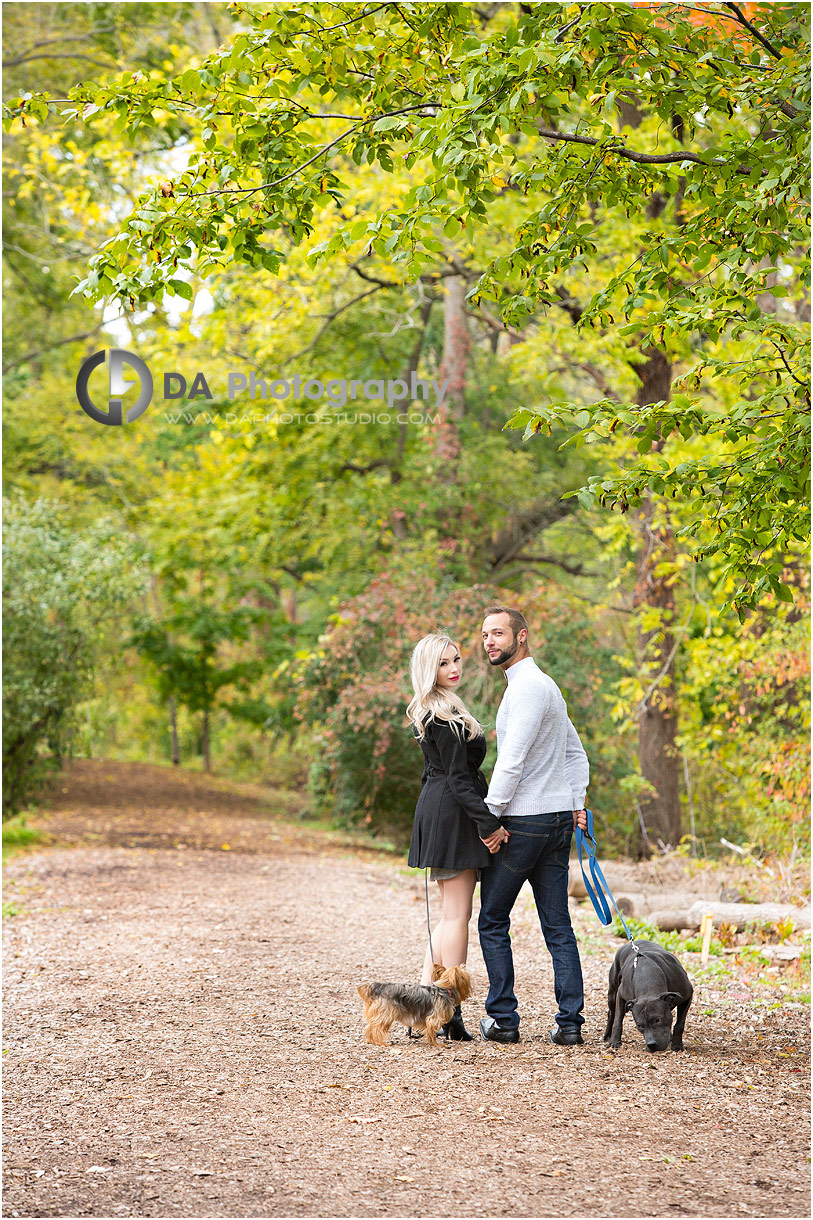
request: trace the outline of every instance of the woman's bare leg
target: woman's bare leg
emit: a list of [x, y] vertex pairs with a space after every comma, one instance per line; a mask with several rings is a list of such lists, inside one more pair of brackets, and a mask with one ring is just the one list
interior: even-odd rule
[[[430, 985], [433, 980], [433, 967], [435, 963], [441, 962], [443, 926], [443, 918], [432, 930], [431, 937], [431, 949], [428, 942], [420, 981], [422, 985]], [[442, 896], [445, 882], [439, 881], [438, 885]]]
[[437, 882], [442, 896], [442, 917], [432, 932], [432, 947], [434, 951], [434, 959], [428, 943], [420, 982], [426, 986], [432, 982], [433, 966], [435, 962], [448, 966], [464, 964], [467, 960], [468, 930], [472, 911], [473, 895], [476, 882], [476, 869], [467, 869], [451, 879]]
[[467, 958], [469, 926], [472, 912], [473, 896], [477, 878], [476, 869], [466, 869], [455, 877], [443, 882], [443, 918], [441, 924], [440, 959], [445, 967], [465, 965]]

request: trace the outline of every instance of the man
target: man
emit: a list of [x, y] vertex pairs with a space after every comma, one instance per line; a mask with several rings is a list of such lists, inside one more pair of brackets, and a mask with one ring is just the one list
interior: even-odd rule
[[504, 1043], [519, 1042], [519, 1018], [514, 990], [514, 966], [509, 931], [511, 910], [525, 881], [530, 880], [545, 942], [552, 958], [558, 1014], [549, 1038], [556, 1045], [582, 1045], [584, 993], [581, 966], [568, 908], [568, 864], [573, 827], [587, 828], [585, 803], [590, 764], [568, 715], [565, 701], [556, 683], [536, 665], [529, 652], [527, 622], [517, 610], [495, 605], [487, 610], [482, 628], [483, 644], [491, 665], [502, 667], [508, 684], [496, 718], [498, 755], [485, 801], [501, 820], [507, 839], [498, 831], [482, 841], [495, 853], [491, 866], [482, 872], [479, 935], [490, 983], [481, 1030], [484, 1039]]

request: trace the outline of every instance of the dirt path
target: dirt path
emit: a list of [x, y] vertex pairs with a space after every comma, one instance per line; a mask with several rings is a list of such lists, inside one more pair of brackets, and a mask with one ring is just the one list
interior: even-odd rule
[[[521, 896], [514, 930], [523, 1042], [510, 1048], [477, 1041], [434, 1049], [408, 1041], [400, 1028], [387, 1049], [363, 1043], [356, 982], [379, 977], [413, 979], [423, 949], [422, 880], [394, 861], [358, 851], [264, 816], [260, 794], [146, 766], [83, 763], [67, 776], [44, 823], [79, 842], [87, 833], [83, 810], [97, 808], [100, 845], [47, 849], [13, 859], [6, 871], [6, 897], [20, 912], [6, 921], [5, 1114], [6, 1216], [767, 1216], [809, 1216], [808, 1008], [791, 1000], [786, 974], [764, 981], [719, 963], [704, 974], [686, 961], [697, 988], [683, 1055], [649, 1055], [632, 1029], [615, 1057], [602, 1048], [607, 969], [617, 944], [585, 909], [576, 915], [587, 984], [585, 1047], [559, 1050], [546, 1041], [554, 1009], [551, 972], [528, 896]], [[487, 983], [475, 935], [470, 957], [475, 989], [464, 1016], [476, 1028]]]

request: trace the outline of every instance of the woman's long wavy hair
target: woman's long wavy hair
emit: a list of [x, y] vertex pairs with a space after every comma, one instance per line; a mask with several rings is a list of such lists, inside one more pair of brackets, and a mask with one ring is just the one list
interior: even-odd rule
[[415, 727], [419, 740], [425, 736], [425, 723], [430, 716], [449, 723], [459, 737], [465, 732], [466, 739], [471, 740], [483, 733], [482, 727], [455, 693], [441, 690], [436, 686], [439, 664], [443, 653], [449, 645], [457, 649], [455, 642], [445, 634], [433, 633], [422, 638], [415, 647], [411, 659], [410, 672], [414, 695], [407, 708], [407, 715]]

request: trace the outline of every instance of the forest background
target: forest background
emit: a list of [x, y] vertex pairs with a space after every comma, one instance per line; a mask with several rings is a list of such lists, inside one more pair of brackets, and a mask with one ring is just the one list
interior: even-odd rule
[[[420, 755], [405, 722], [410, 648], [428, 630], [445, 629], [462, 643], [466, 701], [492, 732], [501, 686], [478, 645], [482, 609], [496, 599], [523, 607], [536, 660], [560, 684], [592, 762], [590, 796], [605, 848], [640, 855], [667, 845], [713, 855], [721, 836], [762, 853], [808, 852], [809, 30], [806, 4], [10, 4], [4, 5], [6, 136], [4, 167], [4, 817], [27, 810], [68, 755], [161, 761], [303, 790], [303, 812], [404, 842], [419, 788]], [[95, 422], [79, 408], [74, 385], [83, 359], [111, 346], [138, 353], [154, 373], [153, 403], [139, 419], [116, 429]], [[253, 400], [224, 393], [231, 370], [272, 380], [449, 381], [444, 402]], [[163, 400], [166, 372], [186, 381], [186, 397]], [[96, 402], [106, 396], [102, 369], [89, 382]]]

